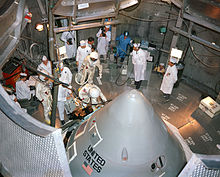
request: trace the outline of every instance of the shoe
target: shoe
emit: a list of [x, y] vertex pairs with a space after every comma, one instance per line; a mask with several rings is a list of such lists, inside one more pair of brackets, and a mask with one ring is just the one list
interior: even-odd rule
[[63, 119], [61, 122], [61, 125], [64, 125], [65, 123], [65, 121]]

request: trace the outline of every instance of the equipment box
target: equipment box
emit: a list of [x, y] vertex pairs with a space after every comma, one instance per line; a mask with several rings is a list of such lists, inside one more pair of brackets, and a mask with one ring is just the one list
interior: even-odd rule
[[199, 108], [209, 116], [212, 118], [220, 113], [220, 105], [216, 102], [210, 97], [205, 97], [207, 98], [202, 99], [200, 103]]
[[14, 59], [10, 59], [7, 63], [6, 62], [2, 69], [2, 74], [5, 80], [5, 85], [10, 85], [14, 87], [12, 88], [15, 88], [15, 84], [17, 80], [18, 80], [20, 76], [19, 74], [20, 74], [22, 70], [21, 63], [22, 63], [19, 59], [13, 58]]

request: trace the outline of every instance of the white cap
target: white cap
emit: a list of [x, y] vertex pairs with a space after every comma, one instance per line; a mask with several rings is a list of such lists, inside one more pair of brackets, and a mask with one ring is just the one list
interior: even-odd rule
[[170, 62], [175, 63], [177, 63], [177, 59], [173, 57], [171, 57], [170, 60]]
[[47, 59], [48, 58], [44, 55], [42, 58], [42, 61], [46, 61]]
[[139, 48], [140, 47], [140, 43], [135, 43], [132, 45], [136, 48]]
[[160, 63], [159, 65], [164, 66], [164, 63]]
[[100, 94], [99, 90], [97, 88], [93, 87], [89, 90], [90, 97], [91, 96], [93, 98], [98, 98]]
[[28, 75], [25, 73], [20, 73], [20, 76], [25, 77]]
[[90, 55], [91, 58], [98, 59], [98, 53], [96, 52], [92, 52]]
[[105, 28], [110, 28], [110, 25], [106, 25]]
[[86, 44], [87, 43], [83, 40], [80, 41], [80, 46], [85, 46]]

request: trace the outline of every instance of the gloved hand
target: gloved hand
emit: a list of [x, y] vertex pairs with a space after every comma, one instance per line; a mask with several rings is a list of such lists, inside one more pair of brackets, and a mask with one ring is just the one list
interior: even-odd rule
[[99, 75], [99, 78], [102, 79], [102, 75]]

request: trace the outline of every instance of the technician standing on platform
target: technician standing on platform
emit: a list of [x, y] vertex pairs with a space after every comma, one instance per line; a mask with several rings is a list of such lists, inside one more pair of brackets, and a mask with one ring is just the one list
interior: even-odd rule
[[78, 72], [80, 72], [81, 66], [84, 60], [91, 52], [91, 48], [87, 46], [86, 45], [86, 41], [82, 40], [80, 41], [80, 45], [77, 50], [76, 62], [78, 63], [76, 63], [78, 67]]
[[141, 49], [140, 48], [140, 43], [136, 44], [136, 42], [133, 46], [132, 58], [132, 62], [134, 65], [134, 69], [135, 81], [136, 89], [139, 89], [141, 85], [142, 80], [146, 79], [145, 78], [146, 65], [147, 57], [147, 53]]
[[[44, 56], [42, 57], [42, 61], [40, 65], [38, 65], [37, 70], [46, 74], [50, 76], [52, 76], [52, 67], [51, 62], [46, 58], [48, 57]], [[47, 82], [49, 85], [51, 89], [52, 87], [52, 82], [49, 82], [48, 78], [42, 75], [39, 75], [39, 79], [44, 82]]]
[[87, 80], [89, 84], [93, 83], [93, 79], [95, 72], [95, 68], [98, 67], [99, 71], [99, 77], [101, 80], [102, 76], [102, 65], [100, 63], [99, 57], [97, 52], [93, 52], [85, 58], [82, 64], [83, 74], [82, 72], [82, 77], [80, 83], [84, 84], [86, 83], [86, 79], [88, 75], [88, 80]]
[[119, 44], [117, 46], [117, 52], [114, 56], [117, 64], [118, 60], [118, 57], [122, 58], [121, 59], [120, 61], [122, 64], [125, 58], [127, 53], [127, 49], [128, 45], [131, 45], [131, 41], [132, 42], [130, 37], [129, 36], [129, 32], [125, 31], [124, 34], [123, 34], [116, 38], [116, 41], [119, 41]]
[[176, 63], [176, 59], [172, 57], [171, 56], [169, 63], [168, 62], [168, 67], [164, 75], [160, 89], [163, 93], [164, 94], [164, 98], [168, 101], [170, 96], [172, 92], [173, 87], [178, 78], [177, 77], [178, 70], [177, 69], [175, 63]]
[[[64, 117], [64, 104], [66, 100], [66, 99], [71, 93], [71, 91], [67, 88], [66, 88], [61, 85], [59, 85], [58, 92], [58, 100], [57, 105], [59, 113], [59, 117], [61, 121], [62, 126], [63, 125], [65, 124]], [[64, 63], [60, 63], [61, 74], [60, 75], [59, 81], [60, 81], [69, 85], [71, 85], [72, 79], [72, 74], [68, 67], [64, 67], [63, 64]]]
[[76, 53], [75, 36], [74, 38], [75, 34], [75, 31], [70, 31], [66, 32], [63, 32], [61, 37], [60, 39], [65, 43], [66, 49], [66, 53], [68, 58], [71, 59], [74, 57], [75, 57]]

